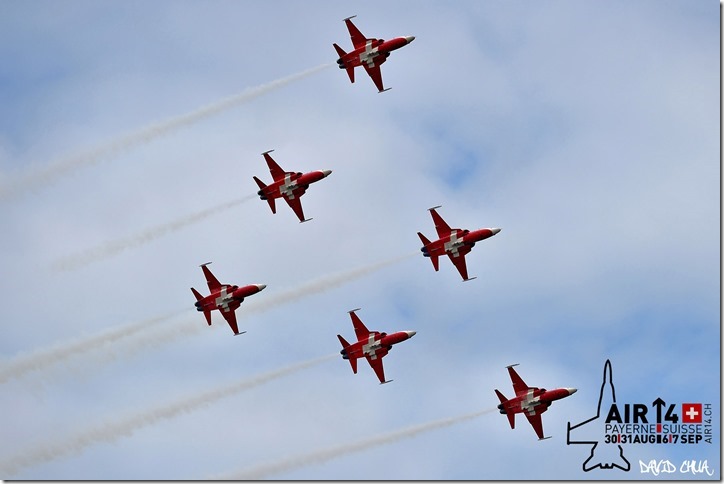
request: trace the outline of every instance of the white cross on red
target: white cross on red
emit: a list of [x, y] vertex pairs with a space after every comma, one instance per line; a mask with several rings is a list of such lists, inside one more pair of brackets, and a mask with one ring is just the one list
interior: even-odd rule
[[296, 182], [291, 180], [291, 174], [286, 174], [284, 179], [284, 183], [280, 186], [280, 190], [281, 194], [289, 199], [295, 198], [293, 191], [296, 187]]
[[688, 416], [690, 420], [694, 421], [699, 414], [699, 413], [692, 405], [687, 412], [685, 412], [687, 416]]

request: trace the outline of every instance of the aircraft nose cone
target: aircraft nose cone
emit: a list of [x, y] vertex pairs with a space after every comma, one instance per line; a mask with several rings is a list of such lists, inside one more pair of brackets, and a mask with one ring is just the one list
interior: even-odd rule
[[408, 338], [410, 338], [416, 334], [416, 331], [405, 331], [406, 334], [408, 334]]
[[498, 234], [501, 230], [500, 228], [492, 228], [491, 231], [493, 235], [494, 235]]
[[412, 42], [414, 39], [415, 41], [415, 36], [406, 36], [405, 38], [408, 44]]
[[565, 389], [569, 392], [569, 395], [571, 395], [576, 392], [577, 392], [577, 389], [575, 388], [569, 388]]
[[257, 287], [259, 291], [261, 291], [267, 287], [265, 284], [256, 284], [256, 288]]
[[329, 176], [332, 172], [332, 170], [323, 170], [322, 173], [324, 174], [324, 178], [325, 177]]

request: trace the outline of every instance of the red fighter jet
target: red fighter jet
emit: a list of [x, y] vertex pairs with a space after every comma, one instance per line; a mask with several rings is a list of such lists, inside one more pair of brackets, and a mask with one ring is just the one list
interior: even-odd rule
[[362, 65], [371, 78], [380, 92], [386, 91], [383, 86], [380, 65], [386, 61], [392, 51], [400, 48], [412, 42], [416, 38], [413, 36], [399, 37], [386, 41], [379, 39], [365, 37], [350, 20], [356, 16], [352, 16], [344, 20], [349, 31], [354, 48], [351, 52], [347, 53], [335, 43], [333, 45], [339, 56], [337, 62], [340, 69], [346, 69], [352, 84], [355, 80], [354, 69], [358, 66]]
[[465, 257], [477, 242], [493, 236], [500, 232], [501, 228], [485, 228], [473, 231], [458, 229], [451, 229], [448, 225], [436, 211], [440, 206], [429, 209], [432, 216], [439, 239], [433, 242], [427, 239], [422, 233], [418, 232], [419, 237], [424, 245], [421, 249], [424, 256], [430, 258], [435, 270], [439, 271], [439, 256], [447, 254], [465, 282], [476, 278], [468, 278]]
[[273, 213], [276, 213], [275, 199], [283, 197], [302, 223], [312, 219], [305, 219], [302, 208], [300, 198], [306, 191], [310, 184], [318, 181], [332, 174], [332, 170], [315, 171], [307, 173], [296, 172], [286, 172], [273, 160], [269, 154], [272, 150], [263, 153], [263, 154], [272, 175], [274, 182], [269, 185], [264, 184], [259, 178], [253, 177], [260, 189], [258, 194], [262, 200], [267, 200]]
[[576, 392], [577, 388], [561, 388], [552, 390], [548, 390], [535, 387], [528, 387], [515, 371], [513, 367], [518, 364], [507, 366], [516, 396], [508, 401], [496, 388], [495, 392], [501, 403], [498, 407], [501, 414], [507, 415], [511, 428], [515, 429], [515, 413], [523, 413], [531, 424], [540, 440], [548, 438], [544, 436], [542, 424], [541, 414], [546, 411], [553, 401], [561, 399], [569, 396]]
[[221, 284], [207, 267], [210, 262], [201, 265], [203, 271], [210, 291], [210, 295], [205, 297], [193, 288], [190, 288], [197, 300], [195, 304], [197, 310], [203, 312], [208, 324], [211, 325], [211, 310], [219, 310], [233, 331], [235, 335], [243, 334], [244, 332], [239, 333], [235, 314], [235, 310], [241, 305], [245, 298], [261, 291], [267, 286], [263, 284], [254, 284], [241, 287], [235, 285]]
[[349, 360], [354, 374], [357, 374], [357, 359], [364, 356], [367, 360], [375, 372], [381, 384], [388, 383], [393, 380], [385, 380], [382, 358], [387, 354], [393, 345], [410, 338], [417, 333], [414, 331], [403, 331], [390, 334], [374, 331], [370, 332], [365, 326], [355, 313], [359, 308], [349, 311], [358, 341], [351, 345], [340, 335], [337, 336], [343, 348], [340, 352], [343, 358]]

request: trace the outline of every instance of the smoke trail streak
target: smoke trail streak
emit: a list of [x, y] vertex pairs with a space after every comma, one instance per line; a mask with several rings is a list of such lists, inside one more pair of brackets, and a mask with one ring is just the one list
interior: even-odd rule
[[324, 292], [335, 288], [386, 267], [418, 255], [418, 250], [416, 252], [384, 260], [377, 263], [330, 275], [321, 277], [306, 283], [296, 288], [290, 289], [278, 294], [262, 300], [254, 301], [250, 302], [244, 311], [245, 314], [267, 311], [278, 305], [289, 303], [310, 295]]
[[179, 219], [152, 227], [132, 236], [110, 241], [94, 248], [87, 249], [78, 253], [65, 257], [55, 262], [51, 267], [57, 271], [70, 271], [116, 255], [126, 250], [138, 247], [212, 216], [226, 211], [254, 198], [255, 194], [220, 204], [186, 216]]
[[321, 464], [330, 460], [372, 448], [377, 446], [394, 443], [401, 440], [414, 437], [419, 434], [470, 420], [482, 415], [496, 411], [496, 409], [492, 408], [460, 416], [438, 420], [410, 427], [358, 441], [339, 445], [278, 460], [278, 461], [260, 465], [244, 470], [209, 478], [209, 480], [260, 480], [265, 478], [269, 475], [298, 469], [310, 465]]
[[303, 71], [299, 73], [244, 90], [239, 94], [231, 96], [188, 113], [146, 127], [138, 131], [110, 141], [84, 153], [68, 157], [43, 168], [36, 170], [8, 183], [0, 185], [0, 200], [11, 197], [28, 189], [43, 184], [49, 184], [63, 175], [87, 165], [96, 164], [102, 160], [119, 154], [136, 145], [149, 142], [168, 133], [199, 121], [261, 96], [273, 90], [277, 89], [326, 69], [334, 64], [328, 63]]
[[[371, 273], [404, 260], [418, 254], [414, 253], [385, 260], [376, 263], [346, 271], [318, 278], [270, 297], [263, 301], [252, 301], [243, 304], [237, 311], [237, 319], [241, 326], [243, 319], [251, 315], [265, 312], [287, 303], [293, 302], [299, 299], [339, 287]], [[123, 355], [128, 355], [142, 350], [156, 348], [173, 342], [184, 337], [193, 336], [209, 329], [203, 318], [199, 313], [198, 317], [180, 322], [169, 323], [154, 331], [143, 332], [134, 337], [124, 341]], [[228, 331], [227, 324], [221, 317], [214, 316], [214, 326], [223, 326], [225, 331]], [[255, 297], [263, 298], [266, 293], [262, 293]], [[108, 354], [109, 359], [114, 356]]]
[[111, 442], [128, 435], [137, 430], [183, 413], [188, 413], [244, 391], [293, 373], [314, 366], [338, 356], [335, 352], [329, 355], [309, 360], [243, 380], [220, 386], [202, 393], [196, 392], [170, 403], [136, 413], [123, 418], [102, 422], [72, 436], [63, 436], [56, 441], [41, 444], [15, 456], [0, 462], [0, 471], [4, 477], [14, 474], [21, 470], [62, 457], [82, 452], [86, 447], [103, 442]]
[[0, 366], [0, 384], [12, 378], [18, 378], [30, 372], [40, 370], [64, 360], [85, 352], [98, 349], [102, 345], [108, 344], [146, 330], [150, 327], [179, 315], [180, 311], [173, 313], [148, 319], [138, 322], [128, 324], [115, 328], [108, 329], [97, 334], [54, 345], [19, 355]]

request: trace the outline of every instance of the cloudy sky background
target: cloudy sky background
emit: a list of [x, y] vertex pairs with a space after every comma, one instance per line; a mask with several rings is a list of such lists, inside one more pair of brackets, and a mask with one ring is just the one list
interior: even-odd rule
[[[712, 402], [719, 430], [720, 359], [719, 4], [713, 1], [381, 2], [4, 2], [0, 8], [0, 184], [14, 187], [25, 175], [225, 97], [336, 60], [332, 42], [351, 47], [342, 18], [357, 14], [356, 24], [367, 37], [417, 36], [412, 44], [392, 54], [382, 70], [387, 93], [379, 94], [363, 71], [352, 85], [336, 65], [215, 116], [100, 160], [96, 164], [0, 199], [3, 317], [0, 350], [5, 366], [36, 350], [170, 313], [181, 313], [153, 329], [2, 384], [2, 461], [52, 442], [63, 442], [88, 428], [216, 387], [339, 351], [336, 333], [350, 339], [355, 334], [346, 311], [355, 307], [370, 330], [417, 330], [416, 337], [395, 347], [384, 361], [389, 384], [381, 387], [364, 361], [354, 376], [347, 361], [332, 359], [196, 410], [5, 477], [24, 479], [197, 479], [231, 472], [422, 423], [496, 407], [494, 388], [513, 396], [505, 366], [514, 363], [528, 385], [579, 388], [578, 394], [554, 404], [542, 419], [549, 439], [540, 443], [522, 416], [515, 431], [496, 413], [327, 462], [267, 476], [282, 479], [639, 479], [638, 459], [706, 460], [720, 477], [719, 439], [695, 446], [626, 446], [632, 472], [580, 470], [589, 449], [566, 445], [566, 425], [594, 416], [604, 361], [610, 358], [620, 402]], [[300, 224], [285, 204], [274, 214], [257, 198], [141, 247], [69, 272], [52, 269], [64, 257], [256, 192], [252, 176], [271, 179], [260, 153], [272, 149], [279, 164], [289, 170], [333, 169], [332, 176], [312, 186], [302, 201], [309, 223]], [[472, 282], [464, 283], [447, 259], [438, 272], [419, 254], [363, 277], [293, 302], [260, 308], [265, 302], [319, 278], [419, 252], [418, 230], [431, 237], [435, 230], [426, 209], [436, 205], [451, 227], [502, 227], [500, 234], [477, 245], [467, 259]], [[189, 286], [207, 292], [199, 264], [208, 261], [222, 283], [269, 285], [236, 311], [244, 336], [235, 337], [217, 312], [211, 329], [194, 309]]]

